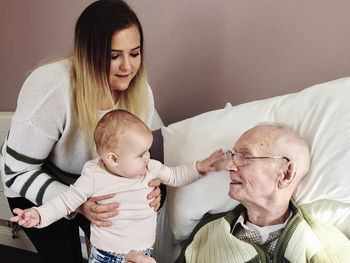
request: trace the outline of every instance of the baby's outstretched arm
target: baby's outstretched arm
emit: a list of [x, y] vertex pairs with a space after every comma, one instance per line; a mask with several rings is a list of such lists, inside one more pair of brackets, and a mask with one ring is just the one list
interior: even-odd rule
[[26, 227], [24, 228], [29, 228], [37, 226], [40, 222], [40, 215], [38, 211], [36, 209], [32, 208], [27, 209], [23, 210], [18, 208], [16, 208], [12, 211], [17, 215], [12, 217], [9, 220], [12, 222], [16, 222], [21, 226]]

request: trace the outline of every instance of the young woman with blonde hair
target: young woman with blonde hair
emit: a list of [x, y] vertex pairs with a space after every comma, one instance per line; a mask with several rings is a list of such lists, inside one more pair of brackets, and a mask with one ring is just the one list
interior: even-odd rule
[[[125, 2], [120, 0], [101, 0], [93, 3], [84, 10], [76, 22], [73, 53], [69, 58], [46, 64], [34, 70], [25, 80], [18, 98], [17, 107], [12, 120], [9, 134], [1, 150], [1, 173], [6, 195], [11, 208], [18, 207], [23, 209], [44, 203], [58, 195], [79, 177], [84, 163], [97, 156], [93, 144], [93, 133], [96, 123], [105, 112], [115, 108], [125, 109], [133, 113], [143, 120], [147, 125], [151, 126], [155, 111], [152, 91], [147, 82], [143, 56], [143, 32], [137, 16]], [[43, 262], [75, 262], [82, 262], [78, 225], [89, 236], [89, 221], [98, 226], [105, 227], [112, 223], [107, 219], [118, 214], [118, 204], [107, 201], [114, 195], [110, 195], [90, 198], [80, 207], [77, 215], [70, 220], [62, 219], [44, 229], [25, 229], [26, 233], [36, 248]], [[156, 189], [148, 195], [151, 206], [158, 210], [160, 202], [159, 181], [154, 181], [149, 184]]]

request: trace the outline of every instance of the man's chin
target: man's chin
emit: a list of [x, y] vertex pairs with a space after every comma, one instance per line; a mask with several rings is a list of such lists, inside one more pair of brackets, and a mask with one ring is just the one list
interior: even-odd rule
[[238, 190], [235, 190], [231, 189], [231, 186], [229, 191], [228, 194], [230, 198], [235, 200], [239, 201], [239, 195], [237, 191]]

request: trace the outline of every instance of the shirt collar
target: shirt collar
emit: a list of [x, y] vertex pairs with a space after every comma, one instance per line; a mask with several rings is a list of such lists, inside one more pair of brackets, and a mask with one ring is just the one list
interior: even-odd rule
[[[252, 230], [249, 226], [248, 227], [246, 223], [247, 217], [247, 212], [245, 211], [243, 212], [242, 212], [235, 223], [232, 228], [231, 233], [234, 233], [237, 228], [237, 227], [241, 226], [242, 227], [246, 230], [252, 231], [253, 229]], [[290, 213], [288, 217], [285, 221], [279, 228], [280, 229], [284, 228], [290, 219], [292, 217], [293, 213], [291, 210]]]

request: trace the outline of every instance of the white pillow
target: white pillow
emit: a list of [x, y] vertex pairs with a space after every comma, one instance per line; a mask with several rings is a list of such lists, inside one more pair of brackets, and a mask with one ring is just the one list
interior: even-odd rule
[[[203, 158], [216, 149], [232, 149], [234, 143], [243, 132], [259, 123], [266, 122], [276, 122], [283, 123], [300, 133], [306, 140], [310, 147], [312, 155], [312, 162], [310, 172], [297, 189], [293, 198], [300, 204], [309, 204], [320, 200], [337, 201], [331, 204], [342, 204], [347, 210], [347, 222], [350, 222], [350, 125], [350, 78], [344, 78], [335, 81], [319, 84], [299, 92], [263, 100], [256, 101], [205, 113], [162, 128], [162, 133], [164, 141], [164, 160], [167, 165], [175, 165], [189, 162]], [[169, 223], [175, 240], [181, 241], [186, 238], [203, 215], [207, 212], [215, 213], [228, 210], [238, 203], [228, 197], [228, 176], [224, 171], [218, 174], [213, 173], [189, 185], [179, 188], [169, 188], [167, 204]], [[327, 220], [337, 226], [350, 237], [350, 231], [348, 226], [339, 224], [328, 216]], [[318, 209], [326, 206], [314, 205], [316, 208], [310, 210], [320, 216]], [[327, 211], [332, 207], [337, 209], [334, 205], [326, 207]], [[313, 207], [312, 203], [309, 207]]]

